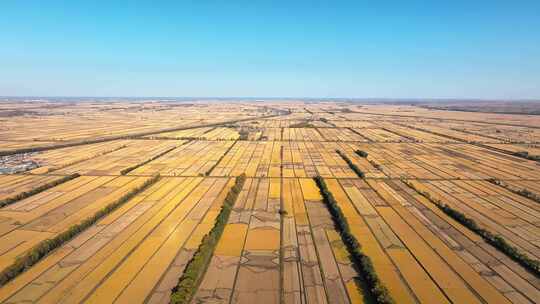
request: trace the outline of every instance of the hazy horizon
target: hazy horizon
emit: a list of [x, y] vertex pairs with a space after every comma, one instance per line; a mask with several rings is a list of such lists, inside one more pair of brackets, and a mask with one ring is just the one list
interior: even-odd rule
[[39, 99], [52, 99], [56, 98], [61, 99], [159, 99], [179, 99], [189, 100], [193, 99], [204, 100], [221, 99], [227, 101], [239, 99], [253, 101], [262, 100], [279, 100], [290, 101], [294, 100], [315, 101], [330, 101], [334, 100], [339, 101], [375, 102], [379, 101], [383, 102], [388, 101], [415, 102], [439, 102], [458, 101], [481, 102], [540, 102], [540, 98], [509, 99], [473, 98], [444, 98], [428, 97], [424, 98], [418, 97], [397, 97], [393, 98], [389, 97], [315, 97], [317, 96], [305, 97], [277, 96], [49, 96], [45, 95], [41, 96], [27, 96], [21, 95], [1, 96], [0, 94], [0, 99], [28, 99], [32, 98]]

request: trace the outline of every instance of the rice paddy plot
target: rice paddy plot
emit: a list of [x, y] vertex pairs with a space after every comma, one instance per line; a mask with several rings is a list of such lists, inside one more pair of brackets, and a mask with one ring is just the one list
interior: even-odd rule
[[[398, 303], [540, 303], [540, 279], [528, 267], [489, 239], [456, 216], [452, 218], [433, 202], [439, 200], [494, 235], [498, 235], [534, 261], [540, 257], [540, 194], [540, 169], [536, 157], [540, 116], [458, 112], [404, 105], [376, 105], [345, 101], [268, 100], [264, 101], [139, 101], [135, 103], [111, 100], [98, 102], [0, 103], [0, 112], [19, 106], [24, 115], [2, 117], [0, 152], [28, 149], [23, 153], [0, 157], [0, 164], [8, 169], [0, 177], [0, 201], [17, 197], [0, 208], [0, 269], [16, 275], [1, 278], [0, 303], [169, 303], [172, 289], [191, 272], [183, 272], [212, 228], [236, 177], [246, 174], [246, 180], [200, 282], [195, 282], [193, 303], [373, 303], [366, 274], [372, 273], [368, 264], [353, 263], [348, 251], [354, 247], [350, 235], [361, 244], [361, 253], [368, 257], [381, 284]], [[34, 246], [64, 234], [152, 178], [157, 173], [161, 178], [76, 234], [15, 274], [9, 267], [35, 251]], [[341, 215], [328, 213], [334, 205], [325, 203], [313, 178], [321, 176], [349, 224], [349, 231], [336, 224]], [[15, 173], [8, 173], [24, 161], [34, 161], [39, 167]], [[73, 143], [80, 145], [27, 153], [30, 148]], [[53, 182], [73, 175], [79, 177], [57, 184]]]
[[395, 280], [385, 275], [383, 260], [392, 260], [392, 269], [400, 275], [403, 288], [413, 295], [422, 303], [458, 302], [463, 303], [535, 303], [539, 300], [538, 279], [508, 258], [497, 253], [496, 249], [483, 242], [476, 234], [449, 218], [428, 201], [398, 180], [342, 180], [327, 180], [330, 189], [344, 210], [346, 217], [357, 224], [359, 235], [364, 235], [361, 242], [363, 247], [374, 260], [375, 269], [382, 271], [381, 278], [395, 298], [400, 298], [398, 291], [393, 289], [399, 286]]
[[334, 228], [330, 215], [322, 202], [316, 186], [312, 179], [286, 179], [270, 178], [252, 179], [248, 178], [239, 197], [206, 273], [191, 303], [209, 302], [216, 303], [250, 303], [254, 302], [271, 303], [279, 303], [281, 298], [287, 303], [300, 303], [304, 301], [311, 303], [363, 303], [363, 296], [355, 281], [356, 274], [348, 254]]
[[[165, 178], [98, 222], [82, 234], [52, 253], [36, 265], [10, 282], [0, 290], [0, 302], [13, 303], [28, 301], [46, 303], [71, 303], [75, 302], [98, 303], [119, 303], [151, 301], [158, 301], [163, 298], [168, 299], [170, 292], [190, 255], [197, 247], [203, 235], [210, 230], [226, 193], [232, 184], [226, 179], [190, 177], [186, 178]], [[131, 177], [119, 177], [127, 180]]]

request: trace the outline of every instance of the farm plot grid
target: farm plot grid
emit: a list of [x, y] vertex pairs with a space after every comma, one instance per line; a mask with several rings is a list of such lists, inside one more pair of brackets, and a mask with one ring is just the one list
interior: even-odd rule
[[136, 187], [141, 185], [147, 178], [143, 177], [133, 177], [111, 176], [103, 177], [83, 176], [7, 206], [0, 209], [0, 216], [2, 220], [0, 224], [0, 268], [4, 268], [13, 263], [18, 256], [25, 253], [40, 242], [57, 235], [88, 217]]
[[[507, 257], [499, 253], [476, 235], [445, 215], [431, 203], [400, 181], [394, 180], [344, 180], [328, 180], [329, 187], [349, 220], [355, 223], [352, 229], [359, 237], [364, 248], [373, 259], [375, 268], [380, 270], [381, 279], [387, 283], [391, 293], [402, 302], [441, 303], [537, 303], [540, 299], [539, 280]], [[484, 209], [482, 214], [487, 215], [491, 213]]]
[[[201, 284], [196, 292], [192, 303], [208, 302], [215, 303], [279, 303], [283, 300], [288, 303], [300, 303], [304, 301], [311, 303], [362, 303], [362, 298], [356, 287], [355, 274], [351, 261], [334, 227], [329, 214], [324, 206], [313, 179], [286, 179], [264, 178], [248, 180], [238, 200]], [[280, 219], [279, 209], [284, 210], [287, 215]]]
[[168, 153], [130, 172], [129, 175], [152, 175], [158, 173], [165, 176], [195, 176], [208, 175], [212, 169], [229, 149], [236, 144], [232, 141], [189, 141]]
[[33, 189], [40, 187], [56, 180], [59, 180], [62, 176], [33, 175], [0, 175], [0, 183], [2, 187], [0, 190], [0, 201], [6, 200], [6, 199], [20, 195], [25, 192], [31, 191]]
[[73, 303], [83, 301], [89, 303], [108, 303], [112, 302], [125, 303], [138, 302], [146, 298], [160, 300], [163, 296], [168, 297], [177, 277], [202, 238], [213, 225], [213, 221], [221, 205], [224, 195], [231, 184], [228, 179], [202, 178], [163, 178], [163, 179], [74, 239], [47, 257], [34, 267], [6, 285], [0, 292], [0, 302], [13, 303], [32, 301], [55, 303]]
[[120, 174], [122, 170], [135, 166], [153, 157], [179, 146], [184, 142], [159, 141], [151, 140], [147, 141], [137, 140], [130, 143], [127, 147], [87, 160], [89, 161], [76, 162], [75, 164], [66, 166], [53, 172], [60, 174], [67, 174], [78, 173], [88, 175], [116, 175]]
[[[468, 144], [438, 144], [414, 143], [406, 144], [398, 143], [378, 144], [361, 144], [343, 143], [339, 145], [344, 149], [356, 151], [360, 150], [368, 153], [367, 160], [390, 178], [450, 179], [486, 179], [493, 178], [515, 180], [529, 179], [536, 180], [540, 177], [538, 163], [484, 148]], [[324, 145], [329, 149], [334, 149], [334, 146]]]
[[203, 128], [198, 128], [169, 132], [161, 133], [154, 135], [145, 136], [145, 138], [172, 139], [183, 139], [216, 140], [234, 140], [238, 139], [239, 135], [237, 131], [231, 128], [221, 127], [207, 127]]
[[[219, 238], [192, 291], [191, 303], [376, 303], [365, 268], [355, 259], [335, 213], [313, 178], [322, 177], [348, 223], [351, 235], [356, 239], [385, 290], [398, 303], [540, 303], [540, 280], [538, 274], [442, 210], [437, 201], [473, 221], [477, 227], [502, 238], [518, 252], [537, 262], [540, 258], [540, 163], [535, 160], [539, 122], [530, 117], [474, 114], [464, 121], [454, 114], [434, 111], [432, 118], [423, 108], [411, 107], [356, 105], [345, 102], [269, 102], [264, 105], [243, 101], [235, 103], [196, 102], [184, 104], [156, 102], [136, 106], [123, 103], [68, 105], [48, 117], [30, 114], [12, 120], [24, 122], [19, 130], [12, 121], [0, 132], [2, 152], [19, 149], [178, 127], [185, 128], [47, 150], [26, 152], [0, 159], [0, 166], [33, 162], [31, 169], [0, 176], [0, 303], [171, 303], [171, 294], [217, 222], [238, 177], [246, 177]], [[98, 218], [6, 280], [5, 273], [49, 240], [57, 238], [98, 214]], [[30, 135], [38, 121], [51, 123], [41, 136]], [[68, 129], [78, 115], [89, 124], [72, 129]], [[508, 125], [500, 123], [499, 118], [508, 118]], [[127, 112], [123, 122], [119, 108]]]

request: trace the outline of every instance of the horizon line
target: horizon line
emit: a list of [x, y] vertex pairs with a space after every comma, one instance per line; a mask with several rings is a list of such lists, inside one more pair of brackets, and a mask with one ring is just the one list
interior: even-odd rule
[[0, 99], [17, 98], [59, 98], [72, 99], [79, 98], [83, 99], [98, 98], [111, 99], [115, 98], [122, 99], [198, 99], [216, 99], [231, 100], [235, 99], [252, 100], [332, 100], [355, 101], [412, 101], [416, 102], [421, 101], [497, 101], [506, 101], [511, 102], [513, 101], [540, 102], [540, 98], [489, 98], [467, 97], [312, 97], [306, 96], [302, 97], [280, 96], [113, 96], [67, 95], [0, 95]]

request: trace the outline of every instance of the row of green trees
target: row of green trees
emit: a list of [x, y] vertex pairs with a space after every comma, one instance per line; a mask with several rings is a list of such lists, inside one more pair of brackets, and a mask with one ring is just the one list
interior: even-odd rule
[[81, 163], [88, 160], [101, 156], [109, 154], [125, 148], [128, 146], [124, 144], [124, 145], [119, 146], [112, 149], [101, 152], [84, 158], [78, 159], [74, 161], [62, 164], [62, 165], [54, 167], [51, 167], [47, 169], [47, 173], [50, 173], [67, 167], [70, 166]]
[[361, 157], [366, 158], [368, 157], [368, 153], [362, 150], [355, 150], [355, 153]]
[[365, 177], [365, 173], [355, 164], [351, 161], [351, 160], [346, 154], [339, 150], [336, 150], [336, 152], [348, 165], [358, 176], [358, 177], [363, 178]]
[[323, 178], [319, 176], [313, 178], [318, 186], [324, 202], [331, 214], [333, 220], [348, 251], [351, 256], [356, 268], [359, 270], [360, 274], [368, 287], [372, 297], [379, 303], [384, 304], [395, 303], [394, 299], [392, 298], [387, 289], [380, 280], [373, 266], [371, 259], [363, 253], [361, 245], [356, 238], [351, 232], [349, 224], [346, 218], [333, 195], [329, 190]]
[[172, 147], [150, 158], [145, 161], [130, 167], [123, 169], [120, 171], [121, 175], [125, 175], [130, 172], [162, 156], [166, 154], [175, 149], [176, 149], [176, 147]]
[[75, 142], [61, 143], [61, 144], [41, 146], [36, 147], [16, 149], [14, 150], [0, 151], [0, 156], [4, 156], [18, 154], [29, 153], [40, 152], [54, 149], [70, 147], [76, 146], [83, 145], [98, 143], [113, 140], [111, 139], [97, 139], [93, 140], [87, 140]]
[[14, 196], [6, 198], [0, 201], [0, 208], [1, 208], [27, 198], [66, 182], [74, 179], [80, 176], [78, 173], [75, 173], [50, 182], [39, 186], [28, 191], [22, 192]]
[[[175, 131], [198, 128], [203, 127], [224, 126], [236, 123], [255, 119], [255, 118], [248, 118], [240, 119], [217, 123], [196, 125], [196, 126], [179, 127], [150, 131], [127, 135], [109, 137], [85, 140], [73, 142], [69, 142], [53, 145], [49, 145], [37, 147], [0, 151], [0, 156], [12, 155], [17, 154], [37, 152], [61, 148], [105, 142], [122, 139], [134, 139], [155, 134], [165, 133]], [[282, 111], [276, 114], [266, 115], [257, 118], [258, 119], [270, 118], [288, 114]]]
[[540, 161], [540, 155], [534, 155], [530, 154], [526, 151], [520, 151], [512, 153], [515, 157], [516, 156], [527, 159], [536, 161]]
[[289, 128], [315, 128], [317, 127], [308, 121], [302, 121], [304, 122], [300, 122], [293, 124], [289, 125]]
[[204, 174], [205, 176], [209, 176], [211, 173], [223, 159], [236, 144], [237, 142], [236, 140], [221, 156], [216, 162], [216, 163], [211, 166]]
[[450, 217], [480, 236], [487, 242], [521, 265], [535, 275], [540, 277], [540, 261], [531, 258], [517, 248], [508, 243], [502, 236], [493, 233], [479, 226], [475, 221], [464, 214], [439, 200], [431, 197], [429, 193], [419, 190], [410, 182], [404, 180], [404, 183], [433, 203], [441, 210]]
[[246, 179], [245, 173], [240, 176], [236, 177], [235, 183], [228, 193], [217, 217], [214, 226], [208, 234], [204, 236], [197, 250], [192, 258], [185, 267], [184, 271], [177, 284], [172, 290], [170, 301], [171, 304], [189, 303], [201, 281], [207, 269], [215, 249], [227, 223], [235, 202], [242, 189]]
[[493, 178], [492, 178], [488, 180], [488, 181], [494, 184], [502, 187], [516, 194], [524, 197], [534, 201], [538, 203], [540, 203], [540, 196], [536, 194], [525, 188], [520, 189], [516, 189], [497, 179]]
[[159, 180], [160, 176], [156, 175], [146, 181], [140, 186], [133, 189], [115, 201], [109, 204], [102, 209], [96, 212], [95, 214], [79, 223], [72, 226], [65, 231], [52, 238], [40, 242], [26, 253], [15, 260], [15, 262], [0, 272], [0, 287], [5, 285], [5, 284], [37, 263], [51, 252], [66, 243], [91, 226], [99, 220], [112, 212], [149, 187], [154, 184]]
[[153, 136], [149, 139], [158, 140], [186, 140], [190, 141], [197, 140], [206, 140], [207, 138], [200, 136], [202, 137], [186, 136], [182, 136], [178, 137], [172, 136]]
[[240, 130], [239, 132], [239, 136], [238, 140], [242, 140], [243, 141], [248, 140], [249, 135], [249, 131], [245, 130]]

